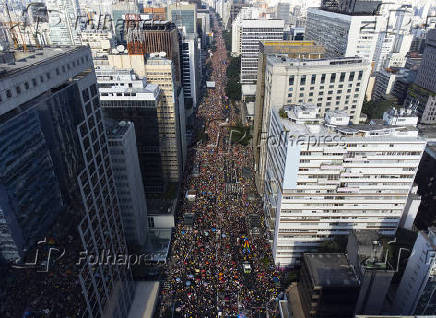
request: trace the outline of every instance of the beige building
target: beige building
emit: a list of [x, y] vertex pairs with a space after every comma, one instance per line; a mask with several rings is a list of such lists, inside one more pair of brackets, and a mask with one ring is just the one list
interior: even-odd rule
[[265, 171], [266, 143], [262, 141], [266, 138], [270, 121], [270, 109], [279, 109], [285, 105], [292, 105], [311, 104], [317, 106], [319, 116], [324, 117], [325, 113], [331, 111], [343, 111], [348, 114], [354, 124], [358, 124], [363, 103], [371, 67], [370, 63], [358, 57], [352, 58], [345, 58], [310, 60], [293, 59], [281, 56], [267, 56], [265, 71], [265, 90], [263, 108], [263, 115], [258, 127], [260, 127], [259, 154], [259, 158], [256, 170], [258, 191], [263, 192], [263, 176]]
[[306, 59], [317, 59], [322, 58], [325, 53], [324, 47], [315, 43], [314, 41], [291, 41], [283, 40], [281, 41], [263, 41], [259, 44], [260, 52], [258, 62], [257, 80], [255, 94], [256, 95], [254, 113], [255, 117], [254, 122], [254, 140], [255, 144], [254, 151], [255, 161], [257, 165], [259, 161], [259, 149], [258, 147], [261, 141], [261, 127], [263, 115], [263, 109], [265, 89], [265, 73], [266, 59], [268, 55], [283, 54], [291, 58]]
[[152, 54], [147, 59], [142, 55], [113, 54], [108, 56], [109, 64], [115, 68], [124, 69], [133, 69], [136, 74], [141, 78], [146, 76], [148, 83], [157, 84], [162, 91], [162, 111], [159, 116], [164, 116], [166, 124], [164, 126], [165, 133], [173, 136], [175, 139], [164, 148], [164, 157], [168, 162], [162, 165], [174, 170], [174, 173], [168, 173], [172, 176], [169, 181], [178, 181], [178, 175], [182, 172], [177, 169], [178, 161], [177, 157], [180, 152], [182, 170], [185, 164], [187, 151], [186, 141], [185, 106], [184, 108], [183, 90], [175, 85], [175, 73], [171, 60]]

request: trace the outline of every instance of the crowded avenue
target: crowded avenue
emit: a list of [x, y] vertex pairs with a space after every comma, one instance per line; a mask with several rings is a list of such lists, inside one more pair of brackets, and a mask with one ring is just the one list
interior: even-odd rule
[[[270, 246], [266, 238], [263, 220], [262, 203], [256, 191], [253, 175], [253, 156], [250, 146], [243, 146], [237, 143], [230, 144], [232, 126], [236, 125], [240, 116], [225, 96], [226, 74], [228, 60], [221, 29], [214, 15], [214, 34], [217, 50], [211, 55], [212, 73], [209, 80], [217, 82], [215, 90], [210, 90], [198, 108], [197, 117], [198, 122], [204, 123], [204, 132], [209, 138], [203, 138], [190, 153], [183, 185], [183, 195], [189, 191], [190, 197], [186, 196], [180, 208], [166, 272], [166, 278], [161, 289], [159, 317], [275, 317], [277, 313], [277, 297], [279, 282], [278, 273], [272, 259]], [[200, 170], [196, 175], [192, 173], [193, 169]]]

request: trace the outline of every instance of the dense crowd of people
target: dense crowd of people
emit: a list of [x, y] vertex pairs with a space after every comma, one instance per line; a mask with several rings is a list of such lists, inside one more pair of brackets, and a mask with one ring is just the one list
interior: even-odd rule
[[[53, 225], [45, 238], [29, 252], [24, 260], [14, 265], [5, 265], [0, 267], [0, 317], [10, 318], [23, 317], [35, 318], [40, 317], [67, 318], [82, 317], [85, 304], [78, 276], [78, 269], [76, 265], [79, 253], [83, 249], [76, 225], [80, 222], [80, 215], [72, 209], [68, 209], [62, 217]], [[32, 262], [36, 266], [31, 266]]]
[[[216, 89], [210, 92], [198, 108], [197, 119], [205, 123], [205, 132], [209, 137], [209, 141], [197, 145], [187, 168], [189, 172], [193, 166], [200, 166], [200, 174], [196, 176], [187, 174], [184, 181], [184, 191], [195, 190], [196, 195], [194, 201], [184, 200], [178, 218], [167, 269], [167, 277], [160, 295], [161, 304], [159, 312], [160, 317], [172, 316], [177, 317], [227, 317], [245, 314], [248, 318], [266, 314], [267, 310], [271, 315], [276, 309], [278, 275], [273, 262], [269, 244], [265, 237], [265, 227], [261, 220], [260, 230], [255, 234], [251, 231], [247, 216], [258, 215], [258, 219], [263, 220], [262, 203], [259, 197], [254, 195], [256, 191], [253, 178], [245, 178], [241, 171], [243, 167], [253, 167], [253, 158], [251, 149], [237, 144], [228, 147], [230, 126], [235, 126], [239, 118], [225, 97], [227, 55], [221, 31], [215, 22], [215, 35], [217, 48], [211, 57], [213, 71], [210, 80], [216, 82]], [[193, 224], [188, 226], [182, 217], [186, 213], [195, 213]]]

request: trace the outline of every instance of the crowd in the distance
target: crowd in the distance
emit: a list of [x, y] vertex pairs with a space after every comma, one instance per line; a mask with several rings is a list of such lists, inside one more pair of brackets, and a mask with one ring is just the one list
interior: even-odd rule
[[[253, 178], [243, 179], [241, 171], [242, 167], [253, 167], [253, 159], [250, 147], [233, 144], [228, 152], [229, 127], [225, 127], [223, 118], [228, 113], [230, 126], [236, 124], [238, 115], [230, 108], [230, 112], [226, 112], [225, 95], [227, 56], [221, 31], [217, 29], [215, 33], [217, 48], [211, 58], [213, 69], [211, 80], [216, 82], [216, 89], [210, 92], [198, 109], [197, 118], [206, 122], [205, 131], [209, 137], [209, 141], [197, 146], [192, 154], [193, 160], [188, 164], [187, 171], [191, 170], [194, 165], [200, 165], [200, 176], [187, 175], [184, 182], [184, 191], [196, 190], [196, 199], [191, 203], [186, 199], [181, 208], [173, 240], [167, 271], [167, 279], [161, 294], [161, 302], [160, 315], [179, 317], [217, 317], [220, 312], [223, 317], [234, 316], [243, 313], [247, 314], [273, 312], [276, 305], [278, 274], [273, 263], [269, 244], [262, 230], [260, 234], [253, 235], [250, 230], [247, 217], [251, 214], [260, 215], [263, 221], [262, 203], [259, 197], [253, 199], [253, 195], [256, 191]], [[193, 228], [183, 223], [183, 213], [195, 213]], [[239, 190], [237, 196], [225, 187], [229, 181], [235, 185], [231, 189]], [[248, 264], [251, 270], [244, 271], [243, 264]], [[215, 141], [220, 136], [218, 147]]]

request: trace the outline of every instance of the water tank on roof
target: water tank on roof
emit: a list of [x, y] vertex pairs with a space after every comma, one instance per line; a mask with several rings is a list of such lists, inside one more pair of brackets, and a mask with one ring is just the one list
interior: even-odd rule
[[116, 48], [116, 49], [119, 53], [123, 53], [125, 49], [124, 45], [118, 45]]
[[166, 55], [166, 52], [159, 52], [159, 57], [163, 58], [166, 57], [167, 53]]

